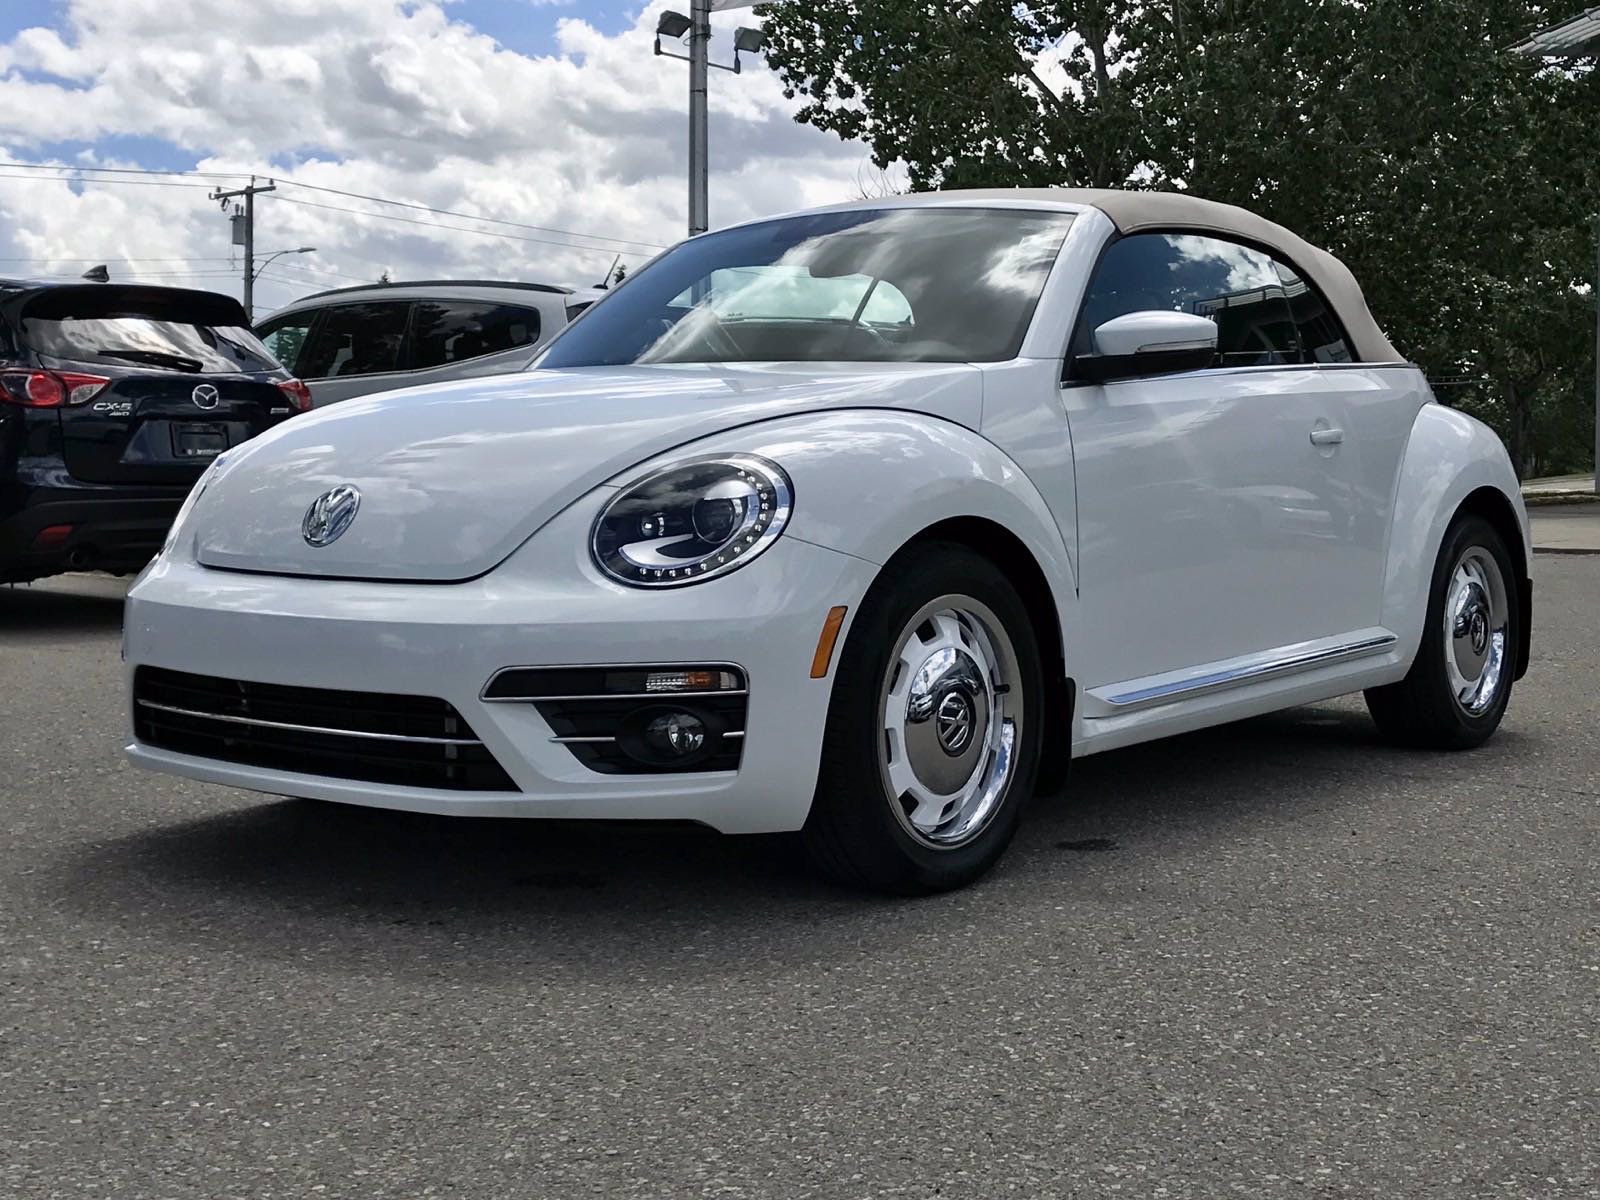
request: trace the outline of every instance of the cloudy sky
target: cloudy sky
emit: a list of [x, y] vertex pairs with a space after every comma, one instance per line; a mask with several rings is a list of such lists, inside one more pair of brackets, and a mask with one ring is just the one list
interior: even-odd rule
[[[317, 253], [277, 259], [258, 284], [258, 313], [310, 291], [374, 279], [387, 268], [395, 277], [498, 277], [574, 283], [598, 281], [618, 252], [633, 265], [682, 235], [685, 223], [686, 65], [652, 55], [651, 29], [664, 0], [647, 8], [631, 0], [0, 0], [0, 221], [0, 275], [69, 276], [105, 261], [115, 277], [239, 291], [228, 222], [207, 190], [253, 172], [277, 179], [280, 190], [258, 200], [257, 251], [312, 245]], [[858, 195], [879, 179], [864, 149], [792, 122], [793, 107], [764, 68], [712, 75], [712, 225]], [[16, 164], [58, 164], [219, 173], [215, 180], [37, 171]], [[501, 224], [381, 204], [337, 193], [357, 193], [518, 224]], [[736, 12], [720, 17], [713, 58], [730, 56]]]

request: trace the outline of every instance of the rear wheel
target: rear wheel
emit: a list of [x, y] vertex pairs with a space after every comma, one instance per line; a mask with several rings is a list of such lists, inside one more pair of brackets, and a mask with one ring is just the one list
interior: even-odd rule
[[1402, 682], [1365, 692], [1369, 710], [1383, 735], [1401, 744], [1438, 749], [1467, 749], [1481, 744], [1493, 734], [1503, 717], [1510, 695], [1521, 619], [1510, 554], [1498, 532], [1484, 519], [1471, 515], [1458, 518], [1446, 535], [1434, 572], [1422, 641], [1412, 667]]
[[869, 592], [840, 656], [825, 734], [818, 786], [803, 838], [814, 862], [827, 873], [847, 883], [893, 893], [933, 892], [961, 886], [986, 873], [1010, 842], [1035, 783], [1041, 742], [1042, 680], [1037, 643], [1024, 603], [996, 565], [961, 545], [926, 543], [894, 560]]

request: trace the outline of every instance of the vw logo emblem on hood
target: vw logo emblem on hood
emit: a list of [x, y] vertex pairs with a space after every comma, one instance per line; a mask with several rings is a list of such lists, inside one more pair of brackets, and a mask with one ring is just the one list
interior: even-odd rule
[[216, 408], [220, 399], [220, 393], [214, 385], [204, 383], [195, 387], [191, 394], [191, 398], [196, 407], [206, 411]]
[[360, 501], [360, 492], [353, 485], [340, 485], [318, 496], [307, 510], [302, 522], [303, 539], [312, 547], [323, 547], [338, 539], [348, 528], [356, 516]]

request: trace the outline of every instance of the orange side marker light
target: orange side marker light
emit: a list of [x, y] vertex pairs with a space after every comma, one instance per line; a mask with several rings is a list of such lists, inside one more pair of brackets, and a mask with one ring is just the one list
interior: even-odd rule
[[847, 612], [847, 606], [835, 606], [830, 610], [822, 628], [811, 668], [810, 677], [814, 679], [821, 679], [826, 677], [829, 671], [836, 642]]

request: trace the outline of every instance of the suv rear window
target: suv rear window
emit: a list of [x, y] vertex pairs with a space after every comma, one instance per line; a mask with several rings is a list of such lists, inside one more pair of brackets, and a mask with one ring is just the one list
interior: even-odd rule
[[39, 354], [80, 363], [101, 363], [194, 373], [249, 373], [278, 371], [279, 365], [266, 348], [247, 328], [213, 326], [129, 316], [50, 319], [28, 316], [22, 323], [22, 341]]

